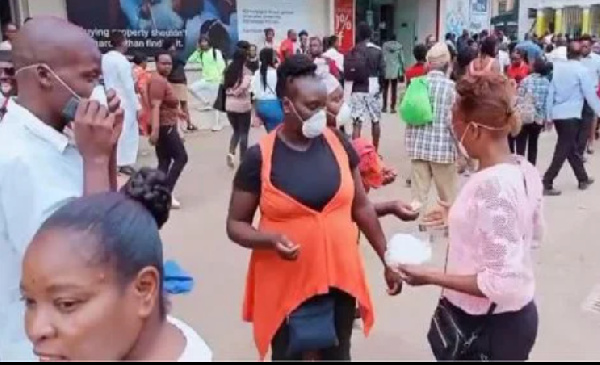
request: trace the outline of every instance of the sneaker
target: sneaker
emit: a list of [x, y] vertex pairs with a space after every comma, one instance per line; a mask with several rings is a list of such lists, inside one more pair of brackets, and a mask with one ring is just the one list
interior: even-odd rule
[[383, 107], [385, 108], [382, 108], [382, 112], [383, 114], [387, 114], [387, 108]]
[[543, 194], [544, 196], [553, 197], [562, 195], [562, 192], [553, 188], [544, 188]]
[[172, 204], [171, 209], [181, 209], [181, 204], [173, 195], [172, 197]]
[[593, 183], [594, 185], [595, 180], [592, 178], [588, 178], [588, 180], [583, 182], [580, 182], [579, 185], [579, 190], [587, 190]]
[[397, 114], [397, 113], [396, 109], [391, 109], [390, 113], [393, 114]]
[[587, 152], [589, 155], [593, 155], [595, 152], [594, 146], [593, 148], [591, 145], [589, 147], [588, 145]]
[[214, 124], [211, 129], [211, 131], [216, 132], [222, 131], [224, 127], [223, 126], [222, 124]]
[[226, 158], [228, 166], [233, 169], [235, 166], [235, 155], [233, 154], [228, 154]]

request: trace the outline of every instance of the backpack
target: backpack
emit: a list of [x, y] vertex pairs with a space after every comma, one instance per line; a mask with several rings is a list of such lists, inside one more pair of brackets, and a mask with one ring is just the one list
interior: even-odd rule
[[428, 81], [426, 76], [416, 78], [412, 79], [410, 84], [408, 87], [400, 105], [400, 115], [402, 120], [409, 126], [423, 126], [431, 124], [433, 121], [433, 109], [430, 98]]
[[367, 82], [369, 78], [368, 59], [366, 50], [360, 49], [356, 46], [352, 51], [345, 56], [344, 62], [345, 80], [361, 83]]
[[523, 125], [529, 124], [533, 124], [536, 120], [536, 110], [535, 99], [531, 91], [522, 84], [517, 96], [516, 104], [515, 108], [519, 115]]

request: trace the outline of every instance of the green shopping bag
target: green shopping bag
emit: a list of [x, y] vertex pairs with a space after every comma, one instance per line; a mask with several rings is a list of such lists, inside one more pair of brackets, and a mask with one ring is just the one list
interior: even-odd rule
[[402, 120], [409, 126], [424, 126], [432, 123], [433, 119], [433, 110], [429, 94], [429, 86], [425, 75], [411, 80], [410, 84], [408, 87], [400, 105], [400, 115]]

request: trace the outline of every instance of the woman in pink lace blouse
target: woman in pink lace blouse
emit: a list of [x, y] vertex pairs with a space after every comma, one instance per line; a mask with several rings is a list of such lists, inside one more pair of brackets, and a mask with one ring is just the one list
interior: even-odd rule
[[[514, 360], [527, 360], [537, 337], [538, 321], [537, 310], [534, 302], [535, 284], [532, 249], [539, 242], [542, 232], [542, 185], [539, 173], [529, 162], [511, 154], [506, 141], [508, 134], [518, 126], [518, 120], [512, 109], [512, 97], [507, 79], [499, 75], [468, 76], [457, 84], [458, 99], [454, 108], [453, 128], [464, 154], [479, 161], [479, 170], [466, 184], [451, 208], [443, 204], [424, 218], [425, 223], [431, 226], [448, 224], [450, 244], [446, 272], [434, 271], [420, 267], [408, 266], [400, 268], [401, 276], [406, 283], [413, 286], [434, 285], [444, 289], [440, 305], [449, 309], [465, 337], [483, 327], [480, 337], [469, 350], [456, 356], [463, 359]], [[435, 347], [432, 342], [433, 353], [440, 359]], [[437, 330], [433, 327], [440, 324], [433, 320], [432, 331]], [[486, 316], [492, 309], [494, 314]]]

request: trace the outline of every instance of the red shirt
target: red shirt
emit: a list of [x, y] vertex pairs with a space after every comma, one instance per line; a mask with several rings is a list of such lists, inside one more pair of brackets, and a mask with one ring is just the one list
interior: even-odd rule
[[411, 79], [422, 76], [426, 75], [426, 71], [425, 64], [424, 64], [417, 63], [412, 66], [406, 70], [405, 74], [406, 82], [407, 86], [409, 84]]
[[519, 66], [515, 66], [512, 64], [508, 66], [507, 71], [507, 76], [511, 79], [515, 80], [518, 84], [526, 77], [529, 75], [530, 71], [529, 67], [526, 63], [522, 62]]

